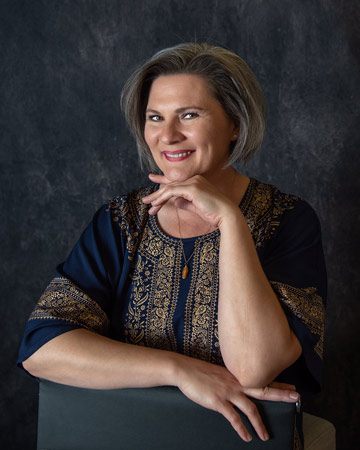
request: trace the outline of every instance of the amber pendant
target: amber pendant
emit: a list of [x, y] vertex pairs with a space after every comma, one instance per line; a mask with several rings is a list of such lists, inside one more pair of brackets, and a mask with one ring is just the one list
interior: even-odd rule
[[186, 279], [189, 273], [189, 269], [187, 265], [185, 265], [182, 271], [182, 279]]

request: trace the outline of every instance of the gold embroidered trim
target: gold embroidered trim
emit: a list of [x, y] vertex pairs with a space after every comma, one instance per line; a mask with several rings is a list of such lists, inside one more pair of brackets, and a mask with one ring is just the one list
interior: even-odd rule
[[63, 277], [56, 277], [49, 284], [36, 306], [29, 319], [29, 320], [46, 319], [58, 319], [73, 323], [82, 327], [96, 332], [102, 334], [106, 334], [109, 326], [109, 320], [105, 312], [101, 309], [99, 305], [67, 278]]
[[176, 273], [179, 279], [179, 249], [176, 249], [169, 245], [165, 244], [163, 251], [158, 260], [157, 269], [152, 286], [152, 294], [147, 319], [148, 323], [147, 330], [147, 341], [158, 348], [169, 349], [176, 349], [177, 345], [172, 320], [175, 312], [175, 308], [177, 303], [179, 283], [172, 283], [172, 279], [175, 268], [176, 260], [178, 261], [178, 265]]
[[[240, 207], [246, 219], [257, 248], [263, 246], [265, 241], [272, 237], [280, 223], [279, 217], [286, 211], [294, 208], [294, 203], [300, 200], [297, 196], [282, 193], [274, 186], [262, 183], [252, 178]], [[117, 223], [125, 234], [127, 245], [129, 260], [133, 260], [135, 254], [141, 238], [139, 234], [143, 230], [147, 220], [147, 211], [149, 207], [142, 202], [142, 198], [154, 191], [155, 186], [135, 190], [128, 195], [114, 198], [109, 204], [107, 211], [111, 211], [112, 220]]]
[[325, 312], [321, 297], [316, 294], [316, 287], [296, 288], [283, 283], [271, 281], [271, 284], [276, 293], [278, 294], [281, 301], [285, 306], [293, 315], [301, 320], [313, 334], [319, 337], [314, 349], [318, 356], [322, 359], [323, 354], [324, 334], [324, 322]]
[[298, 197], [291, 195], [281, 193], [278, 189], [271, 185], [261, 183], [254, 179], [251, 179], [247, 192], [241, 204], [242, 211], [246, 219], [256, 247], [264, 246], [264, 242], [273, 236], [277, 228], [280, 224], [279, 218], [285, 211], [293, 209], [295, 202], [300, 200]]
[[[133, 282], [132, 297], [128, 305], [128, 311], [126, 315], [126, 321], [124, 325], [124, 334], [126, 338], [126, 342], [138, 345], [142, 343], [145, 335], [144, 325], [145, 321], [145, 306], [149, 299], [149, 294], [146, 290], [144, 281], [148, 278], [151, 268], [148, 266], [145, 272], [145, 264], [142, 258], [139, 256], [133, 277], [132, 276]], [[144, 280], [144, 274], [146, 278]]]
[[171, 240], [161, 239], [153, 233], [148, 226], [138, 247], [137, 259], [133, 276], [128, 310], [125, 316], [124, 333], [127, 342], [162, 349], [177, 351], [177, 344], [173, 324], [173, 319], [177, 303], [179, 292], [181, 250], [179, 246], [171, 245]]
[[185, 313], [184, 348], [184, 353], [190, 356], [217, 364], [223, 364], [220, 352], [220, 347], [218, 339], [218, 324], [217, 299], [219, 278], [218, 275], [218, 257], [220, 240], [218, 235], [215, 241], [199, 238], [195, 247], [191, 284], [186, 304]]
[[142, 202], [142, 198], [154, 191], [155, 186], [149, 187], [135, 190], [127, 196], [116, 197], [110, 202], [106, 211], [111, 213], [112, 220], [119, 225], [125, 236], [128, 252], [128, 259], [133, 260], [138, 246], [141, 239], [140, 231], [144, 229], [147, 219], [146, 211], [150, 208]]

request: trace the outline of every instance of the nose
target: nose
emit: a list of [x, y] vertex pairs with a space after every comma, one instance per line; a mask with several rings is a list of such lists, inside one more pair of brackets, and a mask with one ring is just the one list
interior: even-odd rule
[[171, 121], [167, 122], [164, 122], [161, 128], [161, 132], [160, 139], [163, 144], [169, 145], [174, 144], [180, 142], [185, 138], [181, 131], [180, 124], [179, 124], [175, 121]]

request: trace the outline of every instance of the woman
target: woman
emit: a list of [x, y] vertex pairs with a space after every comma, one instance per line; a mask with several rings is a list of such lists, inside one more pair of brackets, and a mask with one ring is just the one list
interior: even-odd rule
[[240, 174], [231, 165], [237, 161], [246, 162], [258, 149], [263, 138], [265, 101], [257, 79], [241, 58], [227, 50], [205, 44], [184, 44], [158, 52], [127, 81], [122, 94], [122, 105], [129, 125], [136, 138], [141, 162], [153, 172], [148, 176], [154, 185], [116, 198], [97, 212], [66, 261], [57, 268], [57, 276], [49, 285], [29, 319], [18, 361], [33, 375], [70, 385], [102, 389], [175, 385], [193, 401], [223, 414], [245, 442], [252, 439], [235, 410], [234, 405], [246, 414], [260, 438], [266, 441], [269, 437], [256, 408], [248, 397], [296, 402], [301, 392], [319, 390], [323, 335], [323, 304], [326, 293], [326, 279], [318, 219], [310, 206], [296, 197], [280, 193], [277, 189]]

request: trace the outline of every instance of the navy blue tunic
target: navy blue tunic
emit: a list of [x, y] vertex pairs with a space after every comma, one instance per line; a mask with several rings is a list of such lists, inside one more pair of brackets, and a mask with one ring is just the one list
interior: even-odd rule
[[[49, 285], [29, 318], [19, 353], [19, 365], [45, 343], [56, 336], [73, 329], [84, 328], [123, 342], [178, 352], [216, 364], [223, 364], [218, 337], [218, 321], [217, 310], [219, 281], [218, 266], [220, 235], [218, 230], [199, 237], [183, 239], [185, 254], [187, 258], [193, 253], [189, 263], [189, 276], [183, 280], [181, 276], [184, 258], [180, 240], [166, 235], [159, 227], [156, 217], [148, 214], [149, 205], [143, 205], [142, 198], [157, 187], [154, 186], [134, 191], [127, 195], [117, 197], [99, 209], [65, 262], [57, 268], [56, 276]], [[281, 374], [277, 380], [295, 384], [299, 392], [316, 392], [320, 389], [324, 330], [324, 308], [326, 296], [326, 276], [319, 221], [313, 209], [304, 201], [295, 196], [284, 194], [274, 187], [251, 178], [249, 186], [239, 206], [247, 221], [264, 271], [281, 303], [290, 324], [301, 344], [303, 352], [299, 360]]]

